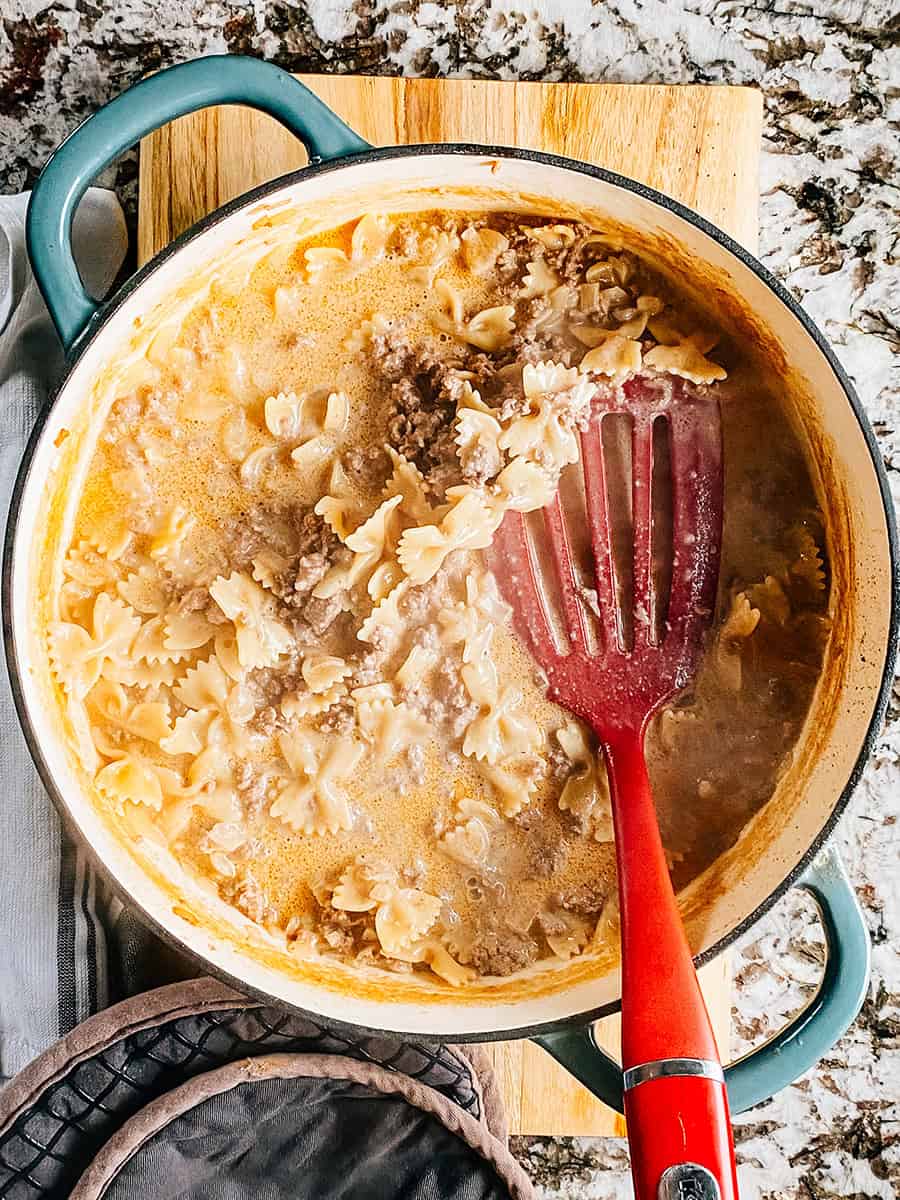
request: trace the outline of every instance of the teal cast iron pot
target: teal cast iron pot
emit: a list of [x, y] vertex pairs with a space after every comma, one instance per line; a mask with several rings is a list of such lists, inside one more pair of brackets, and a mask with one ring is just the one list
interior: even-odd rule
[[[564, 215], [575, 212], [628, 228], [638, 245], [664, 246], [704, 291], [713, 286], [721, 307], [768, 344], [798, 397], [796, 419], [810, 452], [829, 526], [837, 630], [806, 731], [804, 763], [733, 848], [680, 897], [698, 964], [721, 952], [793, 886], [807, 891], [817, 904], [828, 945], [822, 985], [802, 1013], [764, 1045], [727, 1068], [731, 1109], [738, 1112], [767, 1098], [811, 1067], [845, 1031], [860, 1007], [868, 981], [869, 941], [853, 892], [828, 836], [853, 791], [881, 723], [891, 682], [898, 623], [896, 530], [885, 473], [863, 408], [822, 335], [775, 278], [730, 238], [678, 203], [627, 178], [583, 163], [532, 151], [458, 144], [371, 148], [291, 75], [256, 59], [216, 56], [167, 69], [135, 86], [83, 123], [52, 156], [35, 187], [28, 215], [28, 244], [33, 270], [68, 354], [66, 376], [39, 418], [18, 476], [6, 534], [3, 583], [5, 645], [17, 709], [40, 775], [70, 828], [89, 846], [102, 870], [161, 936], [239, 989], [343, 1027], [447, 1041], [532, 1037], [607, 1103], [621, 1109], [622, 1073], [594, 1041], [591, 1022], [618, 1007], [617, 970], [547, 970], [526, 986], [514, 978], [482, 986], [472, 995], [430, 985], [377, 983], [359, 969], [335, 967], [333, 981], [288, 968], [277, 947], [250, 946], [227, 912], [192, 894], [189, 879], [167, 880], [175, 865], [144, 860], [107, 824], [67, 746], [37, 618], [47, 584], [41, 565], [55, 537], [61, 546], [100, 414], [91, 412], [92, 387], [100, 374], [178, 295], [227, 268], [230, 253], [265, 229], [268, 216], [292, 210], [329, 228], [369, 211], [525, 205]], [[249, 104], [277, 119], [305, 143], [311, 163], [228, 204], [178, 239], [101, 305], [86, 295], [73, 259], [70, 238], [73, 214], [90, 181], [122, 151], [167, 121], [209, 105]]]

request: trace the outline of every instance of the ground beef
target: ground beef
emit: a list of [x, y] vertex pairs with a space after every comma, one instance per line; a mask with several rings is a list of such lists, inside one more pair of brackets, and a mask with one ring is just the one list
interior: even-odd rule
[[546, 757], [549, 777], [555, 784], [562, 784], [571, 774], [573, 767], [572, 761], [556, 740], [551, 739]]
[[320, 906], [317, 923], [317, 928], [326, 944], [333, 950], [344, 956], [349, 956], [355, 952], [357, 935], [364, 933], [364, 926], [370, 914], [351, 913], [333, 908], [328, 902]]
[[193, 587], [183, 594], [177, 602], [177, 610], [182, 613], [202, 611], [209, 605], [211, 598], [208, 589], [201, 587]]
[[469, 726], [479, 713], [478, 705], [468, 701], [465, 705], [461, 706], [451, 715], [450, 732], [453, 737], [457, 739], [463, 738]]
[[237, 569], [248, 569], [252, 559], [264, 543], [259, 534], [244, 523], [244, 517], [235, 517], [223, 522], [221, 528], [227, 539], [229, 556], [231, 561]]
[[227, 623], [228, 619], [205, 587], [192, 587], [179, 598], [175, 604], [176, 611], [181, 613], [198, 612], [212, 625], [222, 625]]
[[344, 456], [343, 463], [346, 472], [363, 490], [371, 492], [380, 489], [385, 483], [390, 472], [390, 460], [383, 447], [379, 446], [355, 447]]
[[354, 941], [352, 933], [329, 922], [323, 922], [320, 927], [320, 934], [329, 948], [345, 956], [354, 953]]
[[[485, 399], [489, 399], [492, 404], [496, 403], [497, 391], [509, 376], [509, 371], [501, 376], [499, 363], [497, 358], [484, 352], [476, 352], [471, 354], [466, 363], [466, 370], [470, 376], [470, 381], [472, 385]], [[514, 376], [521, 382], [521, 370]]]
[[302, 614], [293, 609], [278, 614], [280, 618], [290, 629], [294, 639], [293, 654], [294, 658], [288, 668], [294, 670], [294, 660], [299, 663], [302, 658], [302, 651], [304, 647], [317, 643], [319, 639], [309, 623]]
[[507, 250], [503, 251], [497, 256], [494, 266], [495, 273], [501, 283], [506, 283], [517, 276], [521, 265], [520, 258], [515, 249], [510, 246]]
[[[586, 239], [594, 236], [596, 231], [584, 224], [577, 224], [574, 226], [576, 237], [572, 243], [556, 250], [549, 249], [545, 251], [546, 262], [563, 282], [572, 283], [579, 279], [585, 267]], [[594, 255], [587, 254], [588, 262], [600, 252], [601, 248], [598, 243], [591, 243], [594, 247]]]
[[356, 724], [355, 707], [352, 701], [346, 700], [334, 705], [320, 716], [317, 728], [322, 732], [337, 735], [347, 734], [353, 730]]
[[[262, 718], [262, 711], [269, 707], [279, 708], [283, 697], [305, 689], [306, 685], [300, 670], [301, 659], [298, 654], [294, 665], [286, 665], [280, 670], [265, 668], [251, 670], [248, 674], [247, 681], [252, 690], [259, 709], [253, 721], [267, 723], [268, 718]], [[254, 728], [260, 727], [254, 723]]]
[[[415, 628], [428, 620], [434, 607], [435, 607], [430, 588], [426, 586], [412, 589], [402, 600], [400, 610], [408, 626]], [[418, 629], [413, 641], [418, 641]]]
[[234, 775], [235, 785], [239, 793], [243, 809], [248, 816], [255, 817], [259, 815], [267, 800], [266, 789], [267, 781], [265, 776], [255, 771], [251, 764], [243, 760], [238, 760], [234, 767]]
[[574, 284], [582, 278], [583, 266], [581, 259], [581, 245], [577, 240], [571, 248], [564, 249], [548, 256], [548, 262], [565, 284]]
[[530, 937], [516, 932], [511, 929], [494, 929], [485, 929], [478, 935], [472, 949], [472, 964], [481, 975], [507, 976], [525, 968], [532, 964], [538, 956], [539, 948], [537, 942]]
[[455, 405], [438, 397], [428, 385], [409, 378], [404, 378], [391, 385], [391, 405], [388, 429], [389, 442], [396, 450], [420, 469], [428, 482], [433, 484], [432, 474], [439, 470], [445, 474], [448, 463], [455, 459], [454, 425]]
[[527, 806], [523, 808], [511, 818], [514, 824], [521, 829], [527, 831], [532, 831], [539, 826], [543, 819], [541, 811]]
[[521, 383], [517, 385], [511, 384], [504, 388], [502, 396], [497, 397], [500, 411], [500, 419], [505, 422], [527, 414], [530, 407], [529, 402], [526, 398]]
[[567, 366], [571, 365], [573, 351], [566, 338], [557, 333], [541, 331], [534, 318], [526, 320], [512, 337], [509, 344], [519, 362], [533, 364], [549, 359]]
[[566, 933], [568, 928], [566, 920], [556, 912], [541, 911], [538, 915], [537, 920], [541, 930], [547, 936], [557, 936]]
[[321, 516], [315, 512], [313, 507], [296, 506], [290, 510], [290, 516], [294, 526], [297, 540], [295, 549], [297, 554], [302, 556], [315, 552], [323, 553], [327, 558], [336, 541], [336, 536]]
[[576, 914], [587, 917], [595, 917], [599, 915], [605, 904], [609, 894], [608, 889], [600, 884], [581, 884], [563, 891], [554, 896], [548, 898], [551, 905]]
[[[301, 506], [292, 510], [270, 513], [268, 527], [265, 520], [257, 520], [255, 529], [246, 537], [247, 530], [239, 530], [238, 537], [241, 545], [235, 557], [250, 553], [251, 559], [267, 547], [274, 551], [284, 564], [278, 563], [268, 582], [268, 591], [289, 608], [277, 615], [292, 628], [297, 642], [304, 645], [321, 636], [343, 610], [342, 595], [322, 600], [310, 594], [328, 570], [347, 554], [336, 534], [312, 509]], [[271, 533], [271, 541], [260, 542], [259, 524]]]
[[[393, 330], [372, 339], [372, 362], [390, 388], [388, 436], [391, 445], [420, 469], [436, 499], [442, 499], [447, 488], [463, 481], [480, 486], [494, 476], [501, 464], [481, 447], [460, 462], [455, 443], [455, 414], [463, 383], [470, 382], [493, 407], [499, 407], [505, 420], [528, 410], [521, 385], [521, 364], [549, 358], [569, 365], [574, 350], [562, 335], [539, 328], [549, 306], [545, 296], [519, 302], [516, 331], [506, 349], [493, 355], [457, 347], [453, 359], [440, 359], [428, 348], [414, 349], [404, 336]], [[519, 230], [503, 230], [513, 242], [504, 259], [508, 267], [515, 260], [518, 274], [535, 252], [535, 245]]]
[[463, 478], [468, 483], [479, 486], [484, 484], [498, 473], [502, 464], [499, 453], [496, 448], [485, 445], [479, 441], [472, 446], [460, 450], [459, 459]]
[[291, 510], [283, 507], [274, 508], [262, 505], [254, 505], [244, 512], [236, 515], [223, 522], [222, 527], [227, 539], [229, 556], [238, 569], [248, 569], [253, 558], [263, 549], [267, 549], [285, 557], [296, 552], [296, 535]]
[[270, 926], [278, 926], [280, 922], [278, 911], [270, 902], [266, 892], [250, 872], [242, 872], [231, 879], [223, 880], [218, 886], [223, 899], [236, 907], [255, 923]]
[[313, 596], [307, 601], [303, 610], [303, 617], [309, 624], [315, 634], [321, 637], [331, 627], [344, 610], [345, 593], [339, 593], [331, 597], [323, 598]]
[[537, 838], [529, 844], [528, 853], [528, 867], [529, 877], [533, 879], [548, 879], [564, 868], [568, 855], [568, 847], [564, 841], [551, 842], [543, 838]]
[[389, 655], [387, 647], [382, 645], [374, 648], [360, 657], [356, 662], [349, 680], [349, 686], [352, 688], [368, 686], [381, 681], [384, 677], [384, 665]]
[[287, 605], [300, 607], [335, 559], [341, 543], [327, 524], [309, 505], [283, 505], [277, 507], [257, 506], [225, 522], [224, 529], [228, 542], [229, 560], [240, 570], [250, 570], [255, 557], [266, 551], [284, 560], [285, 566], [274, 573], [269, 590]]
[[292, 588], [292, 594], [294, 598], [308, 594], [322, 579], [329, 567], [329, 560], [325, 553], [317, 551], [299, 557], [296, 564]]
[[[174, 392], [164, 392], [144, 384], [134, 392], [116, 400], [107, 418], [101, 440], [114, 447], [131, 435], [139, 439], [149, 430], [151, 437], [158, 432], [172, 431], [176, 424], [175, 414], [180, 397]], [[182, 434], [176, 429], [174, 435], [177, 439]]]
[[[413, 365], [417, 356], [407, 338], [398, 331], [391, 329], [382, 334], [377, 334], [372, 337], [370, 349], [373, 364], [378, 374], [387, 382], [394, 383], [413, 374]], [[423, 355], [419, 355], [419, 361], [423, 362]], [[434, 359], [428, 359], [429, 365]]]
[[461, 382], [462, 359], [440, 360], [426, 347], [414, 349], [400, 334], [389, 332], [372, 341], [372, 355], [375, 368], [390, 386], [390, 405], [387, 436], [392, 447], [419, 468], [437, 497], [442, 498], [446, 488], [462, 481], [456, 454], [454, 421]]
[[445, 658], [439, 663], [434, 676], [433, 689], [426, 690], [416, 687], [408, 689], [403, 696], [407, 702], [433, 726], [446, 729], [453, 738], [461, 738], [470, 724], [478, 714], [478, 706], [472, 702], [458, 669], [453, 661]]
[[[332, 565], [337, 562], [342, 552], [339, 539], [323, 519], [310, 508], [300, 508], [292, 513], [294, 528], [294, 550], [286, 559], [285, 567], [275, 573], [269, 586], [274, 595], [291, 607], [302, 607], [308, 604], [310, 594]], [[312, 620], [303, 610], [307, 620], [312, 625]]]
[[287, 724], [279, 710], [269, 704], [256, 713], [251, 723], [253, 729], [266, 737], [270, 737], [276, 732], [287, 728]]
[[543, 812], [538, 808], [525, 807], [512, 818], [514, 824], [527, 836], [528, 856], [526, 871], [529, 879], [546, 879], [564, 868], [569, 852], [569, 848], [565, 841], [555, 837], [547, 830]]

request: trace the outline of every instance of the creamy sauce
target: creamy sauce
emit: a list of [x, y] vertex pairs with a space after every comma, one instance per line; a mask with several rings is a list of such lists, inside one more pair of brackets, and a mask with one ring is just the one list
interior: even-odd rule
[[[728, 847], [771, 793], [809, 706], [827, 635], [828, 584], [821, 523], [804, 458], [776, 399], [741, 363], [739, 347], [716, 343], [712, 319], [686, 307], [668, 282], [574, 226], [536, 240], [518, 217], [427, 214], [341, 230], [256, 267], [239, 296], [205, 300], [146, 366], [146, 381], [115, 400], [80, 500], [59, 624], [49, 635], [50, 654], [62, 683], [85, 709], [99, 760], [97, 786], [136, 834], [164, 837], [178, 858], [254, 920], [283, 934], [299, 954], [368, 958], [389, 970], [431, 970], [449, 982], [514, 971], [542, 958], [579, 953], [612, 929], [614, 857], [603, 763], [577, 749], [591, 737], [547, 697], [529, 654], [514, 636], [478, 549], [451, 549], [429, 580], [409, 586], [400, 549], [409, 530], [441, 526], [459, 487], [499, 503], [498, 470], [514, 461], [515, 429], [546, 410], [570, 436], [585, 416], [585, 387], [613, 389], [663, 347], [696, 341], [691, 385], [720, 392], [726, 463], [725, 521], [718, 616], [695, 687], [656, 718], [647, 737], [647, 755], [664, 838], [680, 886]], [[402, 502], [385, 545], [348, 587], [316, 593], [362, 552], [341, 545], [378, 510], [396, 472], [382, 446], [405, 456], [421, 488], [418, 517]], [[485, 670], [492, 664], [499, 690], [487, 705], [466, 673], [473, 641], [451, 640], [448, 612], [488, 630]], [[478, 756], [473, 730], [479, 715], [497, 711], [508, 688], [513, 724], [487, 758]], [[364, 621], [399, 583], [399, 631], [362, 640]], [[124, 631], [108, 656], [98, 651], [97, 596], [109, 597]], [[476, 449], [457, 447], [463, 384], [479, 395]], [[546, 432], [522, 457], [554, 481], [564, 465]], [[261, 666], [248, 659], [241, 630], [254, 624], [279, 646]], [[338, 664], [330, 704], [303, 671], [326, 654]], [[219, 698], [190, 699], [196, 664], [212, 662]], [[414, 645], [431, 663], [419, 687], [396, 680]], [[336, 533], [313, 507], [331, 494], [351, 515]], [[529, 400], [526, 383], [536, 363], [556, 364], [554, 380]], [[573, 369], [600, 346], [608, 356], [595, 371]], [[493, 425], [508, 442], [490, 471]], [[385, 710], [400, 730], [383, 756]], [[220, 582], [239, 577], [243, 591], [231, 605]], [[351, 767], [325, 769], [335, 745]], [[372, 699], [355, 690], [381, 684], [373, 716]], [[324, 249], [341, 252], [322, 266], [315, 256]], [[492, 769], [514, 780], [505, 794]], [[340, 903], [339, 881], [358, 906]]]

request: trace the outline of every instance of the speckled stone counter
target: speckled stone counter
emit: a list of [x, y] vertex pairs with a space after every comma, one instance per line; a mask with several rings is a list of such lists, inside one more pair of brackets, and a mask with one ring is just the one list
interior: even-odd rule
[[[566, 80], [748, 83], [762, 88], [767, 106], [761, 171], [760, 253], [824, 329], [855, 382], [875, 425], [896, 493], [900, 493], [900, 370], [898, 316], [900, 51], [898, 10], [891, 0], [766, 0], [746, 4], [707, 0], [663, 4], [650, 0], [490, 0], [440, 4], [421, 0], [316, 0], [306, 5], [280, 0], [202, 3], [198, 0], [122, 0], [107, 5], [86, 0], [0, 0], [0, 189], [13, 192], [29, 186], [49, 152], [79, 120], [148, 70], [203, 53], [226, 51], [262, 55], [290, 69]], [[830, 1200], [834, 1197], [894, 1199], [900, 1186], [900, 693], [861, 785], [836, 834], [866, 913], [873, 946], [873, 984], [860, 1018], [823, 1063], [776, 1098], [739, 1118], [737, 1136], [743, 1200]], [[761, 1041], [796, 1009], [820, 977], [825, 949], [811, 903], [791, 893], [741, 941], [735, 962], [734, 1052]], [[612, 1140], [519, 1138], [513, 1147], [545, 1197], [629, 1197], [627, 1146]], [[132, 209], [136, 170], [133, 155], [109, 179]]]

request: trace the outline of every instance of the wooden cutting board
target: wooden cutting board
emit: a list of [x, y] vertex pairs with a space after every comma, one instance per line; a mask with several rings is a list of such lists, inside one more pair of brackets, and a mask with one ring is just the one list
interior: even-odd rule
[[[761, 93], [745, 88], [520, 83], [389, 79], [380, 77], [302, 76], [303, 81], [372, 144], [456, 141], [543, 149], [608, 167], [658, 188], [699, 212], [754, 249], [757, 231], [758, 161], [762, 114]], [[142, 263], [202, 216], [250, 188], [305, 164], [302, 145], [271, 119], [245, 108], [210, 109], [180, 120], [151, 135], [142, 145], [140, 166], [138, 254]], [[624, 1123], [533, 1044], [522, 1041], [490, 1046], [514, 1133], [623, 1135]], [[731, 970], [725, 954], [700, 972], [722, 1055], [729, 1051]], [[618, 1052], [618, 1020], [611, 1018], [598, 1023], [599, 1041]]]

